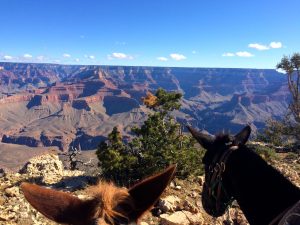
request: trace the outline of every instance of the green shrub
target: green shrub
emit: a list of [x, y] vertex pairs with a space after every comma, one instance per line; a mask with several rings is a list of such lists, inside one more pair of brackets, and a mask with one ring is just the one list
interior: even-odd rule
[[135, 137], [128, 143], [123, 143], [121, 134], [115, 127], [109, 136], [107, 141], [100, 144], [97, 151], [97, 155], [99, 160], [99, 165], [105, 178], [114, 180], [117, 183], [125, 185], [157, 172], [161, 171], [171, 164], [177, 164], [177, 176], [181, 178], [185, 178], [191, 175], [200, 175], [203, 173], [202, 158], [204, 154], [204, 150], [195, 146], [195, 141], [192, 137], [181, 132], [182, 128], [180, 124], [175, 119], [171, 114], [172, 111], [180, 108], [180, 104], [181, 94], [173, 92], [169, 93], [162, 89], [158, 89], [154, 99], [153, 95], [148, 93], [148, 97], [147, 101], [150, 107], [153, 111], [141, 127], [135, 127], [131, 129]]
[[290, 118], [287, 117], [281, 121], [277, 121], [271, 119], [266, 122], [266, 126], [262, 133], [258, 135], [258, 139], [265, 142], [270, 143], [276, 146], [290, 146], [297, 145], [299, 142], [299, 138], [300, 126], [290, 121]]
[[275, 160], [279, 159], [277, 158], [275, 150], [266, 146], [251, 146], [250, 148], [254, 150], [256, 152], [264, 159], [267, 161], [272, 162], [270, 161]]

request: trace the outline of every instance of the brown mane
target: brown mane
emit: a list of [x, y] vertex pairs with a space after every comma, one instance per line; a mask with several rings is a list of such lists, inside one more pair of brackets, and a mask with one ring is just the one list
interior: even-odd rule
[[117, 209], [119, 204], [125, 205], [132, 210], [134, 210], [135, 205], [133, 200], [127, 190], [129, 189], [116, 187], [112, 182], [106, 183], [108, 182], [99, 182], [97, 185], [89, 187], [85, 192], [94, 199], [96, 199], [99, 205], [95, 213], [97, 218], [106, 218], [113, 225], [113, 221], [120, 217], [129, 220], [128, 213], [123, 210], [118, 212]]

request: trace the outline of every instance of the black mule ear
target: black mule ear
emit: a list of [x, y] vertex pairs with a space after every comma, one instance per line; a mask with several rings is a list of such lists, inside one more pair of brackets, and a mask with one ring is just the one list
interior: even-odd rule
[[239, 133], [235, 135], [234, 140], [234, 145], [240, 146], [245, 144], [248, 140], [251, 133], [251, 128], [248, 124], [246, 127], [242, 129]]
[[211, 136], [200, 132], [193, 128], [189, 126], [187, 126], [187, 128], [195, 139], [197, 140], [202, 147], [208, 150], [209, 149], [210, 149], [214, 140], [215, 139]]

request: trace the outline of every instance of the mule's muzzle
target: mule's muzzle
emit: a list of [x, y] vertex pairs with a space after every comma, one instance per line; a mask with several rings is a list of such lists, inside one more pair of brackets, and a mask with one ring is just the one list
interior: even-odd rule
[[205, 211], [210, 215], [214, 217], [219, 217], [225, 214], [227, 207], [226, 205], [222, 204], [218, 205], [216, 195], [215, 197], [212, 189], [205, 183], [204, 183], [202, 195], [202, 204]]

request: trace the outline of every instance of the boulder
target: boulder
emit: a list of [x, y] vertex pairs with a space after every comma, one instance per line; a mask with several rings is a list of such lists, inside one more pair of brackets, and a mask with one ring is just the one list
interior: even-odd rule
[[21, 170], [20, 173], [25, 174], [26, 174], [31, 177], [40, 177], [43, 183], [52, 184], [59, 182], [62, 178], [64, 174], [63, 173], [64, 170], [62, 162], [59, 160], [58, 155], [54, 154], [45, 154], [47, 155], [43, 155], [32, 158]]

